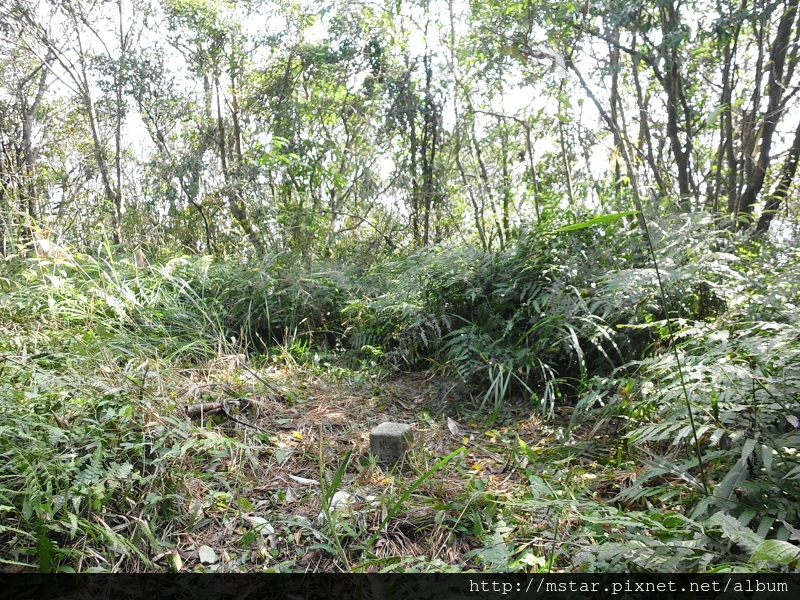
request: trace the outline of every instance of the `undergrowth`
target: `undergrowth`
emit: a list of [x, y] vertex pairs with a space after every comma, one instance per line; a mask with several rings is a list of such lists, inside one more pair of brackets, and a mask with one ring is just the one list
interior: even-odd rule
[[[399, 257], [366, 276], [342, 264], [305, 268], [284, 255], [245, 265], [186, 257], [140, 268], [103, 246], [92, 256], [75, 254], [51, 259], [6, 257], [0, 280], [0, 564], [43, 570], [161, 570], [182, 568], [179, 535], [223, 525], [238, 540], [239, 568], [301, 570], [305, 556], [322, 553], [341, 569], [372, 570], [689, 571], [752, 569], [793, 570], [797, 568], [800, 387], [797, 275], [786, 250], [717, 230], [696, 215], [652, 226], [654, 249], [664, 290], [663, 299], [646, 245], [638, 231], [620, 222], [555, 233], [529, 231], [505, 252], [435, 247]], [[409, 472], [383, 474], [378, 465], [353, 459], [352, 450], [326, 448], [321, 424], [314, 443], [290, 454], [277, 431], [230, 430], [214, 419], [192, 422], [180, 411], [190, 396], [200, 403], [208, 389], [231, 398], [276, 394], [271, 369], [316, 381], [338, 381], [375, 396], [394, 373], [426, 371], [448, 383], [414, 414], [430, 440], [410, 453]], [[264, 455], [275, 468], [311, 469], [300, 478], [318, 484], [323, 502], [313, 520], [279, 516], [297, 492], [270, 497], [268, 523], [242, 491], [263, 473]], [[357, 486], [379, 486], [382, 495], [358, 495], [363, 506], [383, 506], [383, 520], [337, 510], [343, 498], [355, 498]], [[285, 410], [305, 401], [296, 386], [282, 395]], [[465, 436], [451, 418], [475, 425]], [[445, 431], [461, 449], [441, 446]], [[496, 474], [486, 465], [486, 455], [502, 465]], [[524, 422], [544, 418], [533, 435]], [[295, 443], [305, 444], [308, 433], [293, 432]], [[288, 551], [292, 538], [306, 554]]]

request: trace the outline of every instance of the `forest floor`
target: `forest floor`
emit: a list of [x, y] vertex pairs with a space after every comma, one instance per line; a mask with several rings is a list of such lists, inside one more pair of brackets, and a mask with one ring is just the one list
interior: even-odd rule
[[[239, 440], [234, 450], [203, 466], [186, 484], [193, 493], [187, 510], [195, 517], [187, 530], [173, 534], [176, 550], [153, 558], [173, 569], [217, 571], [324, 571], [439, 570], [504, 567], [516, 560], [529, 568], [555, 568], [563, 535], [568, 535], [569, 521], [536, 500], [540, 493], [565, 498], [564, 476], [572, 481], [565, 496], [588, 494], [597, 499], [615, 480], [631, 478], [631, 472], [621, 467], [597, 481], [601, 466], [587, 452], [584, 441], [596, 433], [586, 426], [569, 431], [570, 408], [546, 418], [531, 403], [501, 407], [472, 406], [459, 394], [460, 386], [429, 371], [383, 376], [294, 369], [271, 367], [260, 374], [248, 368], [238, 380], [236, 395], [250, 402], [242, 412], [229, 409], [215, 416], [194, 416], [202, 436], [222, 435]], [[403, 461], [390, 468], [381, 467], [369, 453], [369, 432], [384, 421], [407, 423], [413, 427], [414, 439]], [[198, 373], [178, 393], [178, 403], [184, 407], [219, 399], [220, 386]], [[579, 567], [571, 557], [569, 569]]]

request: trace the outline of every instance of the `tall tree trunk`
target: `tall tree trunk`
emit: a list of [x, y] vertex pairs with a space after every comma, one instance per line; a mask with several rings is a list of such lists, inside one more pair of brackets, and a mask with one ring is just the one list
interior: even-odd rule
[[792, 183], [796, 173], [800, 154], [800, 123], [798, 123], [792, 145], [782, 167], [778, 183], [774, 192], [766, 198], [765, 206], [756, 225], [756, 232], [762, 234], [767, 232], [775, 215], [780, 208], [782, 203], [788, 196], [791, 190]]
[[720, 195], [724, 195], [728, 214], [735, 212], [736, 192], [737, 164], [734, 147], [733, 112], [733, 90], [735, 73], [734, 60], [740, 27], [736, 26], [732, 40], [727, 40], [723, 49], [723, 64], [722, 83], [723, 87], [720, 99], [722, 110], [720, 117], [720, 143], [717, 156], [715, 189], [711, 200], [711, 209], [718, 214], [722, 208], [720, 204]]
[[432, 206], [435, 193], [435, 164], [438, 136], [438, 115], [432, 93], [432, 69], [430, 52], [424, 56], [425, 80], [425, 99], [423, 107], [423, 132], [421, 153], [422, 157], [422, 241], [424, 246], [430, 243], [431, 220]]
[[[770, 51], [769, 72], [767, 87], [768, 101], [766, 113], [762, 122], [759, 153], [753, 169], [752, 175], [739, 199], [737, 216], [752, 215], [758, 196], [762, 190], [771, 159], [772, 139], [783, 112], [782, 108], [785, 85], [784, 70], [787, 53], [791, 40], [799, 0], [788, 0], [783, 14], [779, 22]], [[739, 219], [740, 228], [749, 228], [749, 219]]]
[[114, 131], [115, 147], [114, 165], [115, 169], [114, 225], [116, 242], [121, 243], [123, 238], [122, 225], [124, 206], [122, 179], [122, 125], [124, 117], [124, 109], [122, 89], [125, 65], [125, 56], [128, 50], [123, 25], [124, 24], [122, 6], [122, 0], [117, 0], [118, 17], [119, 53], [117, 64], [117, 70], [114, 77], [115, 97], [115, 127]]
[[[635, 92], [639, 116], [639, 138], [637, 144], [638, 152], [643, 155], [652, 173], [659, 195], [665, 198], [668, 194], [667, 187], [660, 167], [656, 161], [653, 146], [653, 141], [650, 126], [649, 102], [650, 98], [649, 92], [644, 93], [640, 79], [639, 60], [638, 56], [632, 56], [631, 60], [632, 76]], [[637, 43], [635, 35], [632, 42], [632, 49], [636, 51]]]
[[121, 204], [122, 200], [120, 190], [116, 189], [112, 182], [109, 163], [105, 144], [100, 131], [100, 127], [88, 76], [83, 48], [78, 41], [80, 51], [78, 81], [80, 85], [91, 133], [93, 151], [97, 167], [100, 174], [105, 197], [112, 211], [112, 241], [116, 244], [122, 244], [120, 215], [122, 209]]
[[466, 190], [473, 208], [475, 227], [481, 243], [481, 249], [486, 252], [489, 248], [489, 243], [485, 232], [484, 215], [484, 208], [482, 204], [479, 204], [474, 191], [474, 187], [469, 180], [465, 168], [461, 159], [461, 137], [459, 134], [454, 151], [455, 160], [461, 179], [463, 187]]
[[[662, 45], [662, 57], [664, 61], [664, 76], [663, 85], [666, 95], [667, 122], [666, 133], [669, 140], [676, 167], [678, 183], [680, 205], [685, 209], [689, 209], [692, 193], [692, 187], [689, 163], [690, 152], [688, 147], [691, 136], [691, 130], [684, 131], [684, 135], [687, 141], [685, 145], [681, 138], [681, 129], [679, 109], [684, 102], [683, 93], [682, 75], [680, 69], [680, 59], [678, 55], [678, 44], [666, 41], [677, 35], [680, 30], [680, 16], [673, 2], [661, 7]], [[691, 124], [684, 123], [685, 128]]]
[[[477, 133], [475, 129], [474, 111], [470, 118], [471, 126], [470, 137], [470, 141], [478, 163], [480, 178], [483, 186], [490, 198], [490, 204], [492, 207], [496, 206], [493, 192], [494, 188], [489, 176], [488, 170], [484, 159], [480, 144], [477, 137]], [[505, 246], [505, 241], [502, 236], [502, 228], [496, 217], [496, 211], [492, 210], [492, 212], [495, 216], [495, 226], [500, 236], [499, 241], [501, 251]], [[491, 238], [487, 238], [487, 243], [491, 248]]]
[[[609, 110], [611, 118], [615, 123], [619, 124], [620, 111], [622, 103], [619, 94], [620, 53], [619, 46], [619, 28], [615, 26], [611, 35], [613, 42], [609, 44], [609, 62], [611, 85], [609, 101]], [[617, 196], [619, 195], [622, 182], [620, 165], [618, 161], [614, 161], [614, 176], [613, 187]], [[615, 145], [615, 152], [621, 154], [624, 149]], [[570, 206], [572, 204], [570, 196]]]
[[403, 89], [402, 94], [405, 98], [404, 124], [407, 129], [409, 145], [409, 174], [411, 179], [410, 202], [410, 214], [413, 243], [419, 243], [421, 239], [421, 225], [420, 221], [421, 195], [422, 186], [420, 182], [418, 168], [420, 149], [417, 128], [418, 101], [414, 92], [412, 80], [412, 66], [409, 55], [405, 54], [405, 72], [403, 76]]
[[502, 127], [500, 137], [501, 149], [500, 147], [501, 157], [502, 195], [502, 234], [505, 239], [509, 239], [511, 232], [510, 222], [511, 204], [512, 203], [511, 180], [509, 166], [509, 153], [508, 146], [509, 142], [507, 129], [502, 124], [498, 124]]
[[533, 149], [533, 144], [531, 134], [531, 126], [529, 120], [521, 121], [525, 131], [526, 154], [528, 159], [528, 171], [530, 176], [532, 192], [534, 202], [534, 206], [537, 222], [541, 222], [541, 211], [539, 195], [538, 181]]

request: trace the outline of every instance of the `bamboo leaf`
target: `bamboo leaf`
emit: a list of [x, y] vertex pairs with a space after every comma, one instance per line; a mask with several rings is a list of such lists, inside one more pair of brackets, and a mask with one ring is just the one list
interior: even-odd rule
[[620, 219], [637, 214], [638, 211], [633, 210], [623, 212], [597, 216], [587, 221], [571, 225], [565, 226], [549, 232], [551, 234], [580, 230], [597, 225], [614, 222]]

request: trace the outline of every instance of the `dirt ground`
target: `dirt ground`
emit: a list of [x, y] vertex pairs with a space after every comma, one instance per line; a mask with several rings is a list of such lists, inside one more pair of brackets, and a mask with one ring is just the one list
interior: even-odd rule
[[[531, 446], [548, 442], [549, 429], [530, 406], [507, 407], [502, 416], [506, 425], [490, 424], [461, 396], [458, 384], [429, 372], [403, 374], [383, 380], [373, 377], [335, 381], [306, 375], [302, 379], [273, 371], [268, 376], [276, 393], [247, 395], [244, 410], [229, 406], [215, 415], [194, 416], [206, 435], [223, 435], [237, 439], [236, 450], [205, 467], [206, 473], [228, 472], [228, 489], [212, 489], [215, 478], [201, 478], [188, 482], [193, 493], [190, 510], [196, 518], [189, 531], [174, 534], [178, 550], [157, 558], [183, 570], [244, 571], [284, 570], [336, 572], [355, 569], [371, 571], [422, 563], [463, 568], [475, 566], [468, 553], [480, 546], [471, 502], [482, 505], [487, 498], [502, 502], [521, 493], [528, 480], [521, 476], [513, 449], [517, 435]], [[415, 437], [404, 459], [392, 468], [379, 466], [369, 452], [369, 431], [386, 421], [410, 424]], [[462, 448], [461, 453], [441, 469], [434, 469], [439, 461]], [[335, 477], [348, 452], [352, 453], [339, 481]], [[331, 512], [330, 521], [323, 512], [323, 499], [327, 493]], [[397, 499], [414, 484], [414, 491], [398, 507]]]

